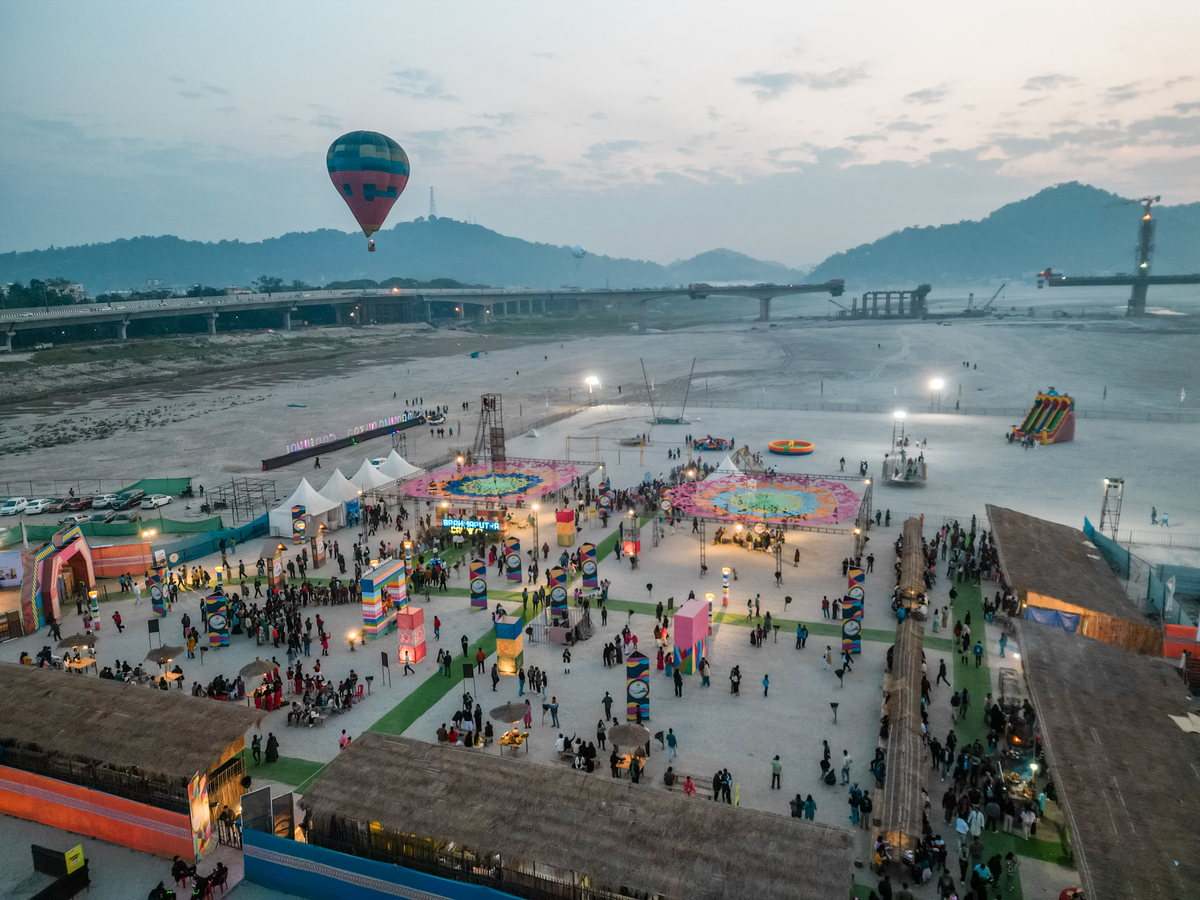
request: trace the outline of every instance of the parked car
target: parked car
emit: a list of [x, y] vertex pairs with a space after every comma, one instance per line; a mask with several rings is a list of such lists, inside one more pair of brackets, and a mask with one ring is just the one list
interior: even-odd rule
[[141, 501], [140, 506], [144, 509], [154, 509], [169, 504], [172, 498], [168, 495], [162, 494], [156, 494], [144, 497]]
[[136, 512], [123, 512], [114, 514], [110, 524], [124, 524], [135, 523], [141, 520], [139, 516]]
[[134, 489], [136, 490], [124, 492], [118, 495], [116, 499], [110, 504], [110, 508], [117, 510], [124, 510], [136, 505], [144, 498], [145, 492], [139, 489]]
[[50, 503], [49, 499], [42, 498], [29, 501], [25, 509], [25, 515], [40, 514], [47, 511]]
[[76, 497], [68, 500], [65, 507], [65, 511], [74, 512], [93, 508], [94, 497]]
[[58, 520], [58, 524], [66, 526], [85, 523], [89, 521], [90, 517], [90, 513], [80, 512], [69, 513], [69, 514]]
[[50, 513], [56, 513], [66, 511], [67, 498], [51, 498], [46, 501], [47, 505], [44, 511]]
[[110, 493], [106, 494], [95, 495], [92, 499], [91, 508], [98, 509], [109, 508], [113, 502], [117, 499], [118, 495]]
[[15, 497], [7, 500], [0, 506], [0, 516], [13, 516], [25, 511], [28, 505], [28, 498]]
[[88, 521], [94, 524], [103, 524], [110, 523], [117, 515], [116, 511], [109, 509], [98, 513], [94, 513], [89, 517]]

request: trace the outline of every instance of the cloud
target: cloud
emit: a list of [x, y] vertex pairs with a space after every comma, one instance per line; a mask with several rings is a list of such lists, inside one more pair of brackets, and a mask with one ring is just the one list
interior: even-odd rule
[[401, 96], [421, 100], [437, 100], [455, 102], [460, 98], [445, 91], [443, 78], [426, 70], [417, 68], [398, 70], [389, 74], [390, 83], [384, 89]]
[[166, 80], [179, 84], [187, 84], [186, 80], [180, 77], [174, 76], [168, 76]]
[[535, 52], [530, 54], [533, 58], [546, 59], [556, 59], [558, 54], [551, 52]]
[[607, 115], [603, 112], [593, 112], [587, 117], [590, 119], [603, 121], [608, 119]]
[[904, 102], [922, 105], [929, 105], [938, 103], [945, 99], [949, 93], [949, 89], [943, 86], [919, 90], [905, 95]]
[[1172, 79], [1171, 79], [1163, 83], [1163, 87], [1168, 89], [1179, 84], [1189, 83], [1195, 80], [1192, 76], [1185, 76], [1187, 75]]
[[1157, 116], [1151, 118], [1137, 121], [1131, 124], [1127, 130], [1130, 136], [1137, 138], [1145, 138], [1155, 135], [1159, 135], [1155, 139], [1142, 143], [1161, 144], [1178, 148], [1200, 146], [1200, 116]]
[[223, 106], [215, 108], [215, 111], [226, 114], [235, 112], [238, 108], [234, 106]]
[[583, 156], [595, 162], [603, 162], [615, 155], [627, 152], [644, 146], [643, 142], [635, 140], [619, 140], [615, 141], [607, 141], [593, 144]]
[[502, 128], [510, 127], [518, 123], [522, 119], [519, 114], [511, 112], [502, 112], [500, 113], [482, 113], [477, 115], [477, 118], [481, 118], [494, 123], [497, 127]]
[[1028, 78], [1021, 89], [1028, 91], [1053, 91], [1063, 87], [1069, 86], [1077, 83], [1078, 79], [1062, 74], [1054, 73]]
[[[223, 88], [208, 83], [204, 83], [197, 89], [179, 90], [178, 94], [184, 98], [193, 100], [206, 98], [214, 95], [219, 96], [232, 97], [231, 92]], [[187, 84], [186, 80], [175, 77], [170, 77], [169, 80], [179, 84]]]
[[709, 119], [716, 122], [722, 118], [722, 114], [713, 106], [709, 106], [706, 111]]
[[892, 132], [915, 133], [921, 133], [930, 130], [933, 126], [928, 124], [915, 122], [910, 120], [905, 117], [891, 122], [884, 126], [885, 130]]
[[335, 130], [339, 128], [339, 120], [333, 116], [328, 114], [320, 114], [309, 123], [321, 128], [326, 128]]
[[202, 85], [202, 90], [210, 94], [225, 96], [232, 96], [231, 92], [223, 88], [210, 84], [206, 83]]
[[884, 135], [876, 134], [860, 134], [851, 136], [847, 139], [859, 144], [874, 141], [886, 141], [887, 137]]
[[754, 87], [753, 95], [762, 102], [777, 99], [785, 92], [796, 86], [803, 86], [819, 91], [843, 89], [850, 87], [862, 81], [867, 77], [864, 65], [836, 69], [826, 73], [806, 72], [802, 73], [788, 72], [780, 72], [776, 73], [761, 71], [735, 79], [735, 83]]
[[1126, 84], [1111, 87], [1106, 91], [1107, 102], [1112, 103], [1118, 103], [1132, 100], [1148, 92], [1138, 87], [1139, 81]]
[[1185, 113], [1197, 110], [1200, 110], [1200, 101], [1195, 102], [1176, 103], [1173, 108], [1180, 113]]

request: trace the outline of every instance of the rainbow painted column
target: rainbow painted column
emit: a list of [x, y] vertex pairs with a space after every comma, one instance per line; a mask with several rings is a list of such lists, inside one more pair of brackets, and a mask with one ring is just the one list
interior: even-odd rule
[[551, 587], [549, 599], [549, 606], [551, 618], [560, 617], [567, 618], [568, 597], [566, 587], [567, 574], [565, 570], [557, 566], [550, 570], [549, 577]]
[[557, 546], [574, 546], [576, 530], [575, 512], [571, 509], [556, 510], [557, 534]]
[[223, 593], [218, 592], [206, 597], [204, 601], [204, 609], [209, 635], [209, 648], [227, 647], [229, 642], [228, 610], [226, 597]]
[[301, 505], [292, 506], [291, 512], [293, 533], [293, 543], [298, 545], [304, 543], [306, 537], [305, 535], [306, 525], [305, 521], [306, 507]]
[[383, 561], [363, 574], [360, 581], [363, 616], [363, 637], [375, 638], [385, 633], [396, 623], [396, 600], [407, 602], [403, 559], [391, 559]]
[[705, 597], [708, 610], [708, 623], [707, 634], [711, 636], [713, 633], [713, 623], [714, 615], [713, 608], [715, 599], [714, 594], [710, 592], [706, 592]]
[[522, 562], [520, 554], [520, 540], [515, 537], [507, 537], [504, 542], [504, 556], [507, 580], [511, 584], [520, 584], [522, 580]]
[[580, 549], [582, 560], [582, 581], [585, 589], [595, 589], [599, 588], [597, 557], [597, 550], [594, 544], [586, 542], [581, 545]]
[[486, 575], [486, 563], [482, 560], [473, 560], [470, 564], [470, 605], [472, 609], [479, 609], [486, 610], [488, 606]]
[[494, 625], [497, 649], [497, 669], [500, 674], [515, 677], [523, 665], [523, 648], [522, 617], [502, 616], [496, 619]]
[[842, 603], [843, 628], [842, 647], [844, 651], [856, 654], [861, 652], [861, 623], [864, 614], [865, 578], [863, 570], [851, 567], [848, 572], [848, 589]]
[[707, 594], [710, 602], [706, 603], [696, 598], [689, 599], [672, 619], [675, 669], [685, 674], [693, 674], [697, 671], [700, 661], [708, 655], [708, 635], [711, 633], [709, 619], [713, 594]]
[[89, 591], [90, 608], [92, 619], [92, 630], [97, 631], [101, 629], [99, 602], [99, 593], [95, 590]]
[[600, 513], [606, 516], [612, 513], [613, 498], [611, 494], [611, 486], [607, 479], [600, 483], [598, 490], [597, 505]]
[[424, 611], [422, 607], [410, 605], [406, 603], [395, 613], [399, 639], [398, 652], [398, 659], [402, 664], [406, 661], [410, 664], [420, 663], [426, 656], [424, 620]]
[[649, 658], [635, 650], [626, 657], [627, 681], [627, 721], [649, 721]]
[[723, 607], [729, 607], [729, 586], [731, 571], [730, 567], [722, 567], [722, 603]]

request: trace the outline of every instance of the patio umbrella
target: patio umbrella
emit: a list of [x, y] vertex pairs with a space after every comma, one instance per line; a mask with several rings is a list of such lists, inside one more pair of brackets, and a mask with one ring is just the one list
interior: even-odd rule
[[635, 723], [628, 723], [621, 725], [613, 726], [608, 733], [608, 740], [615, 744], [626, 746], [641, 746], [649, 743], [651, 736], [647, 728]]
[[164, 646], [153, 650], [145, 657], [146, 660], [154, 662], [160, 666], [164, 665], [181, 654], [185, 651], [185, 647]]
[[60, 640], [56, 647], [61, 648], [71, 648], [79, 646], [89, 646], [94, 645], [96, 639], [94, 635], [80, 634], [74, 634]]
[[493, 720], [512, 723], [521, 720], [524, 716], [527, 708], [524, 703], [511, 702], [490, 710], [489, 715]]
[[278, 668], [276, 663], [269, 661], [264, 661], [257, 657], [254, 661], [243, 667], [240, 671], [240, 675], [248, 677], [259, 676], [270, 674]]

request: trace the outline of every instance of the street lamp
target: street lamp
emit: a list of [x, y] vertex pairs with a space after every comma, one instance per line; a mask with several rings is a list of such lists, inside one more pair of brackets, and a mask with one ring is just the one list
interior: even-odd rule
[[347, 641], [351, 652], [355, 652], [355, 644], [357, 640], [357, 636], [356, 632], [352, 631], [347, 634]]
[[934, 396], [937, 400], [937, 411], [940, 412], [940, 393], [944, 386], [944, 380], [941, 378], [934, 378], [931, 383], [931, 387], [933, 392], [931, 396], [931, 412], [934, 412]]

